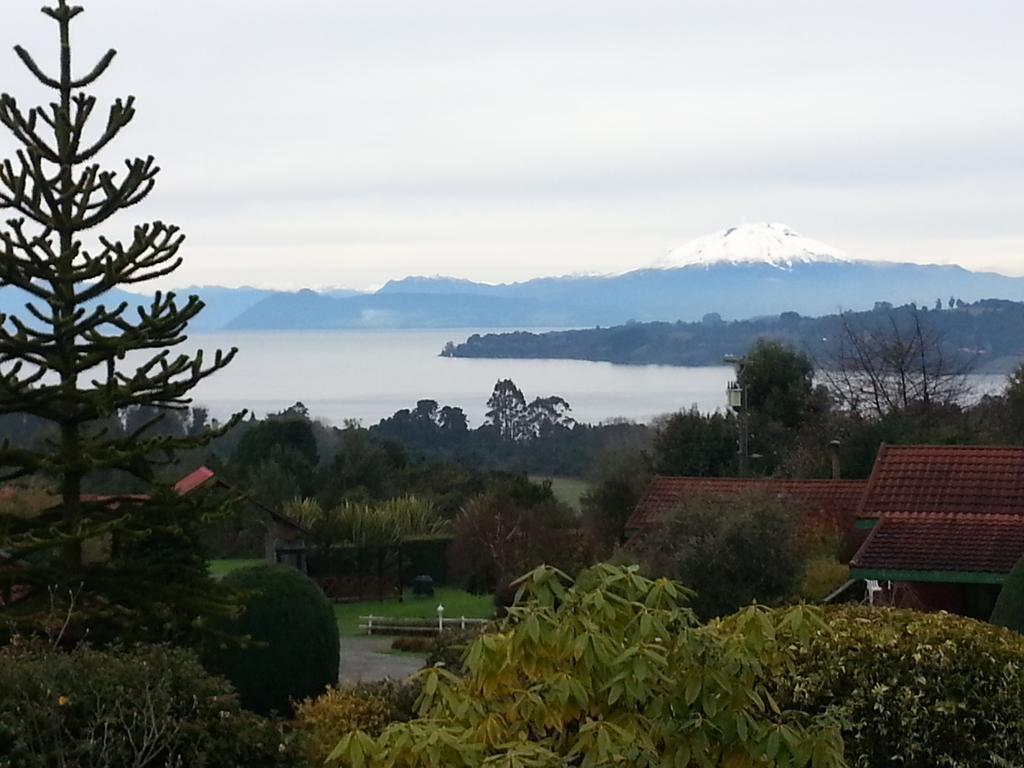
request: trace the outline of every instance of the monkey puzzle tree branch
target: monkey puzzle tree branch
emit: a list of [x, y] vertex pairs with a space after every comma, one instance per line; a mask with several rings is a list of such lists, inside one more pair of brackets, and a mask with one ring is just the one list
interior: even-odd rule
[[[8, 94], [0, 94], [0, 121], [19, 147], [12, 158], [0, 161], [0, 208], [14, 213], [0, 228], [0, 288], [23, 291], [26, 312], [0, 316], [0, 414], [26, 414], [49, 422], [54, 430], [36, 445], [0, 445], [0, 480], [42, 475], [55, 481], [61, 501], [45, 514], [24, 523], [15, 554], [16, 565], [0, 562], [0, 584], [48, 585], [70, 583], [84, 585], [83, 604], [106, 618], [130, 610], [110, 595], [124, 593], [112, 568], [82, 558], [85, 540], [101, 535], [124, 541], [150, 536], [159, 528], [140, 518], [154, 511], [170, 514], [164, 528], [177, 526], [173, 514], [192, 514], [167, 494], [144, 504], [129, 496], [90, 501], [82, 487], [113, 471], [152, 482], [156, 469], [186, 450], [202, 446], [239, 422], [239, 413], [220, 429], [185, 436], [161, 431], [162, 416], [189, 406], [191, 390], [230, 363], [237, 351], [172, 355], [169, 350], [187, 339], [187, 324], [204, 308], [195, 295], [180, 304], [173, 293], [159, 294], [133, 312], [132, 301], [98, 302], [110, 291], [172, 274], [181, 263], [182, 233], [161, 221], [135, 226], [131, 238], [123, 243], [95, 231], [119, 212], [144, 201], [154, 188], [160, 170], [153, 156], [126, 160], [123, 169], [110, 170], [95, 160], [135, 118], [134, 97], [114, 100], [92, 131], [98, 100], [84, 91], [106, 73], [117, 54], [110, 49], [84, 77], [72, 73], [70, 24], [83, 8], [57, 0], [42, 10], [59, 25], [59, 73], [51, 76], [19, 45], [14, 52], [34, 77], [57, 94], [52, 103], [25, 110]], [[123, 434], [96, 425], [121, 424], [122, 414], [137, 407], [157, 411]], [[180, 593], [202, 593], [210, 587], [205, 575], [191, 586], [183, 584]], [[169, 585], [149, 584], [132, 611]], [[18, 554], [30, 550], [39, 555], [30, 562]], [[0, 519], [7, 549], [10, 526]], [[152, 356], [140, 361], [134, 354], [149, 350]]]

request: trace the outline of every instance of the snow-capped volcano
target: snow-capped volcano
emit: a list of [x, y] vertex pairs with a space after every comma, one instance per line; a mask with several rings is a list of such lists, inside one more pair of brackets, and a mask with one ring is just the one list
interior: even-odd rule
[[781, 269], [789, 269], [798, 264], [845, 261], [846, 257], [843, 252], [819, 241], [804, 237], [782, 223], [746, 223], [695, 239], [684, 245], [671, 250], [657, 266], [667, 268], [697, 265], [709, 266], [723, 264], [765, 264]]

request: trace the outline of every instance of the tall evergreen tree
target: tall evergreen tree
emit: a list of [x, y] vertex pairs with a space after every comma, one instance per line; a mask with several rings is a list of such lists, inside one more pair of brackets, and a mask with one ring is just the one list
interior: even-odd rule
[[[120, 171], [106, 169], [95, 161], [135, 116], [134, 97], [114, 101], [98, 131], [91, 130], [97, 99], [86, 92], [107, 70], [116, 54], [110, 49], [87, 75], [75, 75], [72, 68], [71, 25], [83, 9], [60, 0], [41, 10], [59, 25], [59, 72], [52, 77], [19, 45], [14, 51], [41, 84], [56, 93], [52, 104], [22, 110], [12, 96], [0, 95], [0, 122], [21, 146], [14, 158], [0, 163], [0, 209], [10, 214], [0, 233], [0, 289], [26, 298], [21, 317], [0, 315], [0, 414], [26, 413], [54, 424], [56, 437], [40, 446], [0, 445], [0, 481], [43, 475], [51, 483], [60, 503], [39, 517], [5, 522], [0, 536], [0, 599], [6, 619], [32, 623], [52, 608], [54, 596], [63, 610], [73, 594], [76, 614], [99, 625], [105, 619], [141, 634], [167, 635], [186, 628], [193, 617], [212, 609], [210, 584], [197, 543], [196, 525], [203, 511], [196, 501], [176, 495], [158, 480], [159, 465], [173, 462], [176, 453], [205, 444], [216, 432], [186, 435], [158, 429], [161, 414], [187, 408], [189, 390], [230, 362], [236, 350], [212, 356], [172, 354], [170, 349], [186, 340], [186, 326], [204, 306], [196, 295], [180, 303], [173, 293], [159, 293], [139, 306], [117, 297], [116, 289], [170, 275], [181, 263], [179, 251], [184, 238], [177, 228], [159, 221], [135, 226], [130, 239], [121, 242], [98, 231], [116, 214], [141, 202], [151, 193], [159, 170], [153, 157], [127, 160]], [[144, 497], [96, 498], [82, 495], [83, 484], [97, 473], [122, 472], [154, 489]], [[98, 426], [110, 416], [128, 408], [142, 408], [155, 414], [127, 435], [111, 435]]]

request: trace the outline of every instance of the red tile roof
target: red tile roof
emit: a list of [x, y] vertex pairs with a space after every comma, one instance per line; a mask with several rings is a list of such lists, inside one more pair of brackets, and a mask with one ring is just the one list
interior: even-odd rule
[[650, 482], [644, 495], [626, 524], [626, 530], [637, 546], [643, 546], [643, 542], [660, 523], [664, 522], [673, 509], [691, 499], [709, 495], [718, 497], [753, 492], [765, 492], [778, 495], [780, 499], [791, 500], [807, 515], [816, 516], [835, 524], [843, 537], [843, 558], [848, 558], [856, 551], [862, 540], [862, 532], [854, 529], [857, 509], [866, 484], [865, 480], [794, 480], [754, 477], [673, 477], [657, 476]]
[[850, 564], [854, 569], [878, 571], [914, 571], [1006, 574], [1024, 554], [1024, 448], [975, 446], [881, 446], [857, 517], [879, 520]]
[[187, 495], [197, 488], [211, 480], [215, 477], [215, 473], [203, 465], [175, 483], [174, 490], [179, 495]]
[[886, 516], [872, 531], [851, 563], [852, 567], [860, 570], [1007, 574], [1024, 554], [1024, 515], [977, 513], [895, 513]]
[[[186, 496], [215, 477], [215, 473], [203, 465], [175, 483], [173, 487], [174, 492], [180, 496]], [[141, 502], [148, 501], [151, 497], [147, 494], [115, 494], [111, 495], [81, 494], [82, 501], [94, 503], [107, 503], [114, 505], [124, 502], [135, 501]]]
[[722, 495], [762, 491], [776, 494], [781, 498], [791, 499], [807, 511], [827, 516], [845, 529], [851, 527], [866, 484], [864, 480], [796, 480], [786, 479], [680, 477], [657, 476], [652, 481], [626, 524], [626, 531], [635, 532], [661, 524], [673, 509], [690, 498], [705, 495]]
[[858, 514], [859, 518], [876, 519], [892, 513], [945, 513], [1024, 514], [1024, 447], [946, 446], [905, 446], [883, 445], [880, 449]]

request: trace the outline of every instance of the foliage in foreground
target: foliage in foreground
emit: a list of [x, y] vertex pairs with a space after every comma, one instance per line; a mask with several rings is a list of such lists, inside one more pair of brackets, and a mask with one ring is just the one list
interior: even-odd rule
[[415, 683], [388, 681], [331, 688], [315, 699], [307, 699], [296, 705], [295, 724], [300, 751], [311, 765], [323, 765], [336, 745], [339, 733], [359, 730], [376, 737], [392, 722], [403, 722], [412, 718], [419, 689]]
[[649, 581], [635, 569], [602, 565], [585, 574], [575, 586], [559, 571], [540, 567], [522, 580], [516, 603], [497, 633], [483, 635], [468, 647], [462, 679], [436, 666], [420, 673], [423, 687], [418, 720], [389, 726], [377, 739], [359, 730], [344, 737], [333, 754], [345, 765], [396, 768], [411, 766], [605, 766], [722, 765], [827, 767], [844, 765], [838, 725], [827, 718], [812, 720], [797, 712], [780, 710], [768, 694], [769, 673], [786, 670], [788, 649], [823, 626], [813, 611], [801, 607], [777, 615], [755, 607], [740, 613], [726, 630], [717, 625], [701, 626], [685, 605], [686, 592], [668, 580]]
[[898, 765], [914, 768], [973, 768], [990, 765], [1019, 765], [1024, 754], [1024, 638], [980, 622], [949, 615], [864, 607], [832, 608], [825, 615], [830, 631], [817, 631], [809, 643], [794, 649], [795, 673], [778, 675], [777, 699], [785, 705], [818, 715], [831, 714], [844, 723], [843, 735], [848, 763], [859, 768], [887, 768]]
[[207, 650], [204, 660], [208, 668], [228, 678], [238, 690], [243, 706], [258, 713], [291, 712], [291, 702], [315, 695], [337, 682], [339, 666], [339, 634], [332, 606], [317, 586], [299, 572], [289, 567], [261, 565], [234, 571], [223, 578], [224, 585], [242, 594], [243, 614], [235, 620], [214, 623], [217, 629], [249, 640], [246, 644], [225, 643]]
[[226, 680], [208, 675], [191, 652], [164, 646], [143, 646], [102, 651], [81, 647], [67, 654], [46, 647], [14, 645], [0, 651], [0, 767], [23, 768], [137, 766], [184, 766], [204, 768], [285, 768], [299, 765], [277, 724], [240, 709], [237, 697]]

